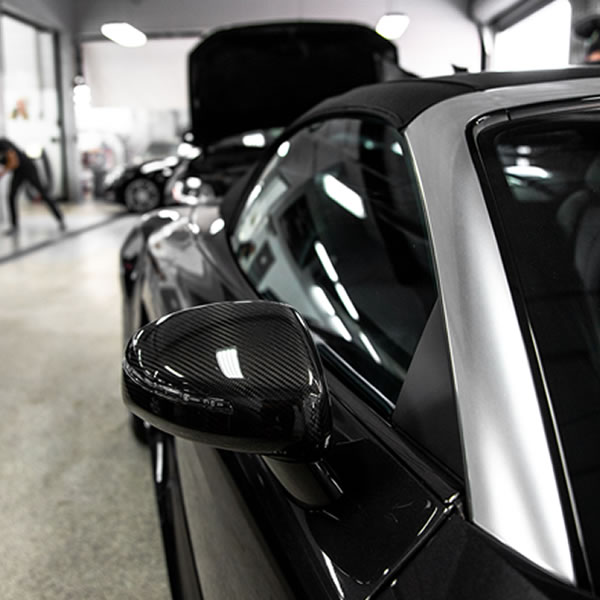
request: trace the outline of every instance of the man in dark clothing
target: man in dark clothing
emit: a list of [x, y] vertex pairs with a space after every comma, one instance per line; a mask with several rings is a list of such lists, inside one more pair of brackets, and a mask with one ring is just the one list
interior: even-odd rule
[[47, 194], [44, 190], [34, 163], [25, 153], [6, 138], [0, 138], [0, 176], [9, 171], [13, 172], [9, 190], [9, 208], [12, 227], [5, 234], [15, 234], [18, 230], [17, 193], [22, 184], [27, 182], [38, 192], [58, 221], [60, 230], [65, 231], [64, 219], [57, 205]]

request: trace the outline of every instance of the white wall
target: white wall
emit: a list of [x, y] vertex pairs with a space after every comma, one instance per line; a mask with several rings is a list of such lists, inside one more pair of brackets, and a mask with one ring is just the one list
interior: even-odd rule
[[142, 48], [125, 48], [107, 40], [82, 43], [82, 60], [85, 79], [90, 88], [91, 100], [89, 108], [82, 107], [76, 111], [77, 121], [80, 134], [79, 146], [82, 151], [91, 151], [104, 145], [111, 148], [115, 164], [132, 161], [137, 157], [143, 157], [149, 143], [156, 140], [178, 140], [182, 130], [189, 128], [187, 58], [190, 51], [200, 40], [196, 38], [184, 38], [151, 39]]
[[[572, 26], [571, 19], [571, 5], [569, 0], [554, 0], [554, 1], [512, 26], [496, 34], [494, 42], [494, 49], [492, 54], [491, 67], [495, 70], [525, 70], [563, 68], [569, 65], [569, 56]], [[535, 38], [535, 44], [531, 43]]]
[[206, 31], [222, 25], [278, 19], [325, 19], [348, 20], [365, 23], [374, 26], [379, 16], [388, 10], [401, 10], [411, 16], [411, 24], [399, 44], [402, 66], [422, 76], [451, 73], [451, 63], [479, 71], [480, 51], [476, 28], [466, 15], [466, 0], [213, 0], [170, 0], [105, 0], [77, 3], [76, 27], [83, 35], [98, 35], [102, 23], [109, 20], [130, 22], [147, 33]]
[[116, 107], [131, 106], [142, 109], [188, 109], [187, 55], [198, 42], [198, 38], [184, 38], [182, 39], [171, 39], [149, 40], [147, 44], [140, 48], [125, 48], [108, 41], [87, 42], [82, 45], [82, 53], [85, 77], [92, 91], [92, 106]]
[[476, 26], [466, 16], [466, 2], [459, 3], [440, 0], [403, 0], [401, 10], [411, 17], [411, 23], [399, 43], [400, 59], [403, 67], [422, 76], [433, 76], [441, 74], [453, 73], [452, 64], [476, 72], [480, 70], [481, 61], [480, 42]]

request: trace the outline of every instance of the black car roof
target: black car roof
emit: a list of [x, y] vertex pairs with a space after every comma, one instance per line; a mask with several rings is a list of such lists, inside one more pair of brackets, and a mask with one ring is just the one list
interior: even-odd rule
[[600, 66], [587, 65], [556, 70], [512, 72], [487, 72], [421, 79], [417, 78], [400, 80], [360, 87], [335, 97], [330, 98], [319, 104], [304, 115], [298, 122], [312, 120], [322, 115], [336, 113], [368, 112], [383, 116], [399, 127], [405, 126], [424, 110], [444, 100], [463, 94], [492, 89], [539, 83], [595, 77], [600, 77]]

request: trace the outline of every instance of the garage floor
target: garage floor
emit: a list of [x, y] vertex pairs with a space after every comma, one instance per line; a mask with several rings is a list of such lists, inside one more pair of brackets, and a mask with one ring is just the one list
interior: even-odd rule
[[118, 248], [136, 217], [115, 215], [115, 207], [88, 203], [65, 210], [69, 231], [59, 236], [55, 222], [44, 207], [29, 207], [22, 211], [22, 232], [18, 239], [0, 238], [0, 402], [4, 415], [0, 420], [0, 597], [4, 599], [167, 599], [169, 592], [152, 486], [149, 454], [129, 433], [127, 412], [120, 399], [121, 324], [118, 279]]

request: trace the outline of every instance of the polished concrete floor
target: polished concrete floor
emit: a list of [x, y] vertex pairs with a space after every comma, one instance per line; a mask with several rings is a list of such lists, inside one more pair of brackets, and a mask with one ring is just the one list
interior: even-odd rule
[[116, 215], [114, 207], [89, 203], [65, 209], [68, 226], [67, 234], [59, 234], [54, 220], [43, 207], [27, 207], [22, 213], [22, 230], [17, 239], [0, 236], [0, 461], [0, 599], [167, 599], [169, 592], [151, 478], [149, 452], [130, 436], [127, 413], [120, 399], [121, 324], [118, 279], [118, 247], [137, 217]]
[[114, 203], [110, 204], [89, 200], [78, 204], [60, 205], [65, 217], [67, 228], [65, 232], [61, 232], [56, 221], [47, 208], [41, 204], [33, 204], [21, 202], [20, 217], [20, 226], [18, 235], [7, 236], [2, 234], [8, 229], [8, 223], [0, 224], [0, 263], [18, 256], [38, 250], [59, 240], [79, 234], [89, 229], [124, 215], [123, 206]]

